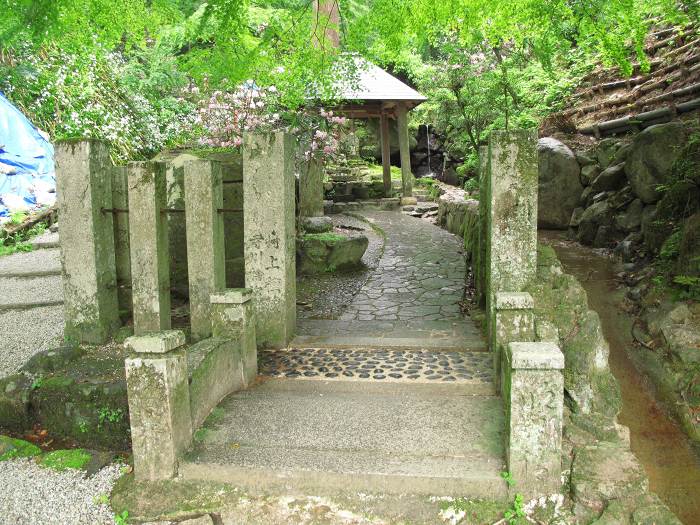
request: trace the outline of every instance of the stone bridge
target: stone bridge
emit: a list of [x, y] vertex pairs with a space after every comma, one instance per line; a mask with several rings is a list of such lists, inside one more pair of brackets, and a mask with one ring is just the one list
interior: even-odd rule
[[[510, 488], [501, 475], [508, 470], [526, 496], [560, 492], [564, 357], [555, 344], [535, 341], [532, 297], [524, 291], [536, 270], [537, 160], [535, 132], [494, 132], [483, 154], [481, 204], [464, 223], [469, 243], [432, 225], [385, 208], [386, 202], [361, 208], [359, 218], [384, 232], [384, 250], [369, 278], [338, 315], [331, 319], [297, 319], [296, 291], [294, 138], [281, 133], [246, 137], [240, 163], [191, 158], [176, 167], [162, 162], [134, 163], [118, 168], [111, 166], [104, 144], [93, 141], [62, 143], [56, 148], [67, 334], [85, 343], [106, 342], [121, 324], [120, 311], [131, 310], [135, 335], [126, 341], [132, 353], [126, 362], [135, 474], [140, 481], [180, 478], [228, 481], [253, 488], [325, 491], [346, 489], [507, 499]], [[477, 287], [475, 305], [464, 302], [465, 275], [470, 261]], [[175, 317], [172, 290], [187, 289], [186, 316]], [[246, 288], [226, 288], [237, 282]]]

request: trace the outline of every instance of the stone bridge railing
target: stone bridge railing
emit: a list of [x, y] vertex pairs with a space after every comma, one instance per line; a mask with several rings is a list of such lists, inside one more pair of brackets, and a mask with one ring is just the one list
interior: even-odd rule
[[492, 132], [488, 145], [481, 148], [481, 157], [479, 202], [472, 200], [458, 202], [452, 199], [440, 203], [440, 218], [443, 226], [464, 238], [465, 246], [471, 259], [478, 301], [486, 310], [486, 332], [494, 358], [494, 372], [506, 409], [507, 433], [506, 438], [507, 462], [510, 473], [518, 482], [518, 491], [534, 494], [559, 492], [561, 482], [561, 444], [563, 409], [563, 381], [564, 355], [556, 345], [536, 341], [533, 297], [525, 291], [536, 278], [538, 161], [536, 148], [537, 136], [534, 131]]
[[[56, 158], [65, 310], [66, 336], [79, 342], [97, 344], [105, 343], [120, 326], [120, 309], [132, 311], [134, 335], [125, 341], [132, 354], [125, 362], [135, 470], [138, 479], [165, 479], [177, 474], [178, 459], [207, 415], [229, 393], [251, 385], [257, 374], [257, 346], [284, 347], [293, 337], [296, 321], [294, 140], [288, 134], [246, 135], [240, 176], [227, 163], [193, 156], [178, 166], [164, 162], [130, 162], [126, 166], [114, 167], [109, 159], [107, 146], [99, 141], [85, 140], [58, 143]], [[184, 265], [189, 296], [189, 346], [184, 331], [171, 329], [171, 291]], [[226, 239], [242, 233], [243, 242], [244, 276], [245, 288], [226, 289]], [[242, 221], [228, 221], [224, 218], [230, 213], [242, 214]]]

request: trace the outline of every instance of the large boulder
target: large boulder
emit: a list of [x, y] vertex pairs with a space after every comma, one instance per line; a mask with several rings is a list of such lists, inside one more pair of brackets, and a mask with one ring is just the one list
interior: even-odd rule
[[361, 266], [363, 256], [369, 244], [367, 236], [357, 236], [351, 237], [330, 233], [322, 233], [320, 234], [307, 234], [297, 241], [297, 262], [300, 273], [305, 274], [315, 274], [340, 270], [349, 270]]
[[591, 190], [594, 194], [600, 192], [617, 190], [623, 187], [627, 181], [624, 172], [624, 164], [617, 164], [607, 168], [594, 179], [591, 184]]
[[625, 165], [625, 171], [635, 193], [644, 203], [649, 204], [657, 202], [661, 196], [657, 186], [667, 183], [673, 165], [680, 155], [688, 133], [684, 125], [679, 121], [651, 126], [638, 134], [631, 145]]
[[540, 228], [561, 229], [567, 229], [574, 209], [578, 206], [583, 188], [579, 177], [580, 173], [580, 167], [573, 152], [564, 144], [554, 138], [543, 138], [538, 141], [539, 173], [538, 224]]

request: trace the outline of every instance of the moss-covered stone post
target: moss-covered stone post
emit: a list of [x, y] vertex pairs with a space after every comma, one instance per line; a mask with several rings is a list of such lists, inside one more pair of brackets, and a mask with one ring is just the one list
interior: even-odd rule
[[487, 216], [487, 293], [486, 300], [489, 325], [490, 347], [495, 349], [495, 295], [500, 292], [521, 292], [536, 275], [538, 166], [536, 130], [516, 130], [512, 131], [496, 131], [491, 134], [489, 142], [487, 194], [488, 205]]
[[487, 218], [489, 207], [489, 200], [485, 197], [489, 195], [487, 182], [489, 178], [488, 157], [488, 146], [480, 146], [479, 151], [479, 194], [480, 198], [479, 207], [478, 253], [478, 255], [474, 261], [474, 272], [476, 292], [477, 299], [480, 306], [484, 307], [486, 302], [485, 298], [486, 294], [486, 275], [488, 243], [487, 222]]
[[257, 342], [259, 346], [284, 347], [293, 338], [296, 322], [295, 194], [293, 167], [294, 142], [292, 137], [284, 133], [245, 135], [243, 152], [245, 248], [246, 287], [252, 289], [255, 297], [255, 309]]
[[129, 238], [132, 266], [132, 286], [134, 333], [138, 335], [153, 331], [168, 330], [171, 325], [170, 312], [171, 308], [167, 218], [162, 212], [166, 205], [166, 181], [165, 164], [158, 162], [130, 162], [127, 167], [130, 232]]
[[118, 298], [120, 311], [132, 311], [131, 268], [129, 241], [128, 187], [127, 166], [115, 166], [112, 171], [112, 191], [114, 212], [113, 216], [115, 247], [115, 256]]
[[178, 459], [190, 444], [192, 437], [187, 360], [184, 349], [185, 337], [183, 332], [172, 330], [127, 338], [126, 345], [133, 353], [125, 362], [135, 479], [148, 481], [174, 478], [177, 474]]
[[533, 342], [535, 338], [534, 313], [534, 301], [531, 295], [525, 292], [516, 292], [512, 293], [502, 292], [495, 295], [495, 318], [496, 344], [493, 350], [495, 377], [498, 385], [502, 386], [504, 382], [503, 377], [502, 364], [507, 346], [512, 342]]
[[406, 105], [402, 103], [398, 103], [396, 108], [398, 131], [398, 135], [402, 176], [402, 197], [412, 197], [413, 177], [411, 169], [410, 151], [410, 147], [408, 129], [408, 109]]
[[509, 472], [516, 481], [518, 491], [529, 497], [561, 492], [561, 455], [564, 391], [564, 380], [562, 371], [564, 367], [564, 355], [556, 344], [543, 342], [511, 342], [507, 348], [507, 369], [504, 401], [506, 405], [508, 427], [507, 460]]
[[118, 303], [113, 215], [110, 211], [112, 207], [112, 166], [107, 145], [96, 140], [60, 141], [56, 147], [57, 204], [61, 223], [61, 241], [60, 245], [64, 298], [65, 324], [65, 337], [76, 341], [93, 344], [100, 344], [106, 341], [120, 324]]
[[204, 160], [191, 160], [184, 163], [184, 174], [189, 290], [191, 335], [194, 340], [202, 340], [212, 335], [210, 295], [213, 293], [225, 288], [225, 263], [223, 221], [223, 214], [219, 211], [223, 206], [222, 170], [219, 162]]
[[225, 338], [240, 342], [241, 354], [241, 368], [244, 388], [248, 386], [256, 379], [258, 369], [253, 294], [251, 289], [229, 289], [211, 296], [213, 336], [217, 338]]
[[313, 157], [305, 162], [300, 176], [299, 185], [299, 213], [301, 217], [315, 217], [324, 215], [323, 202], [323, 161]]
[[384, 197], [386, 198], [390, 198], [392, 194], [391, 167], [391, 139], [389, 121], [389, 117], [386, 112], [382, 111], [380, 118], [380, 131], [381, 149]]

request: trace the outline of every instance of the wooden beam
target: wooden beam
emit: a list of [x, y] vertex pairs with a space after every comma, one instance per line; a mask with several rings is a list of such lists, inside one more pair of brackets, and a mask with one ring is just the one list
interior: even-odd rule
[[407, 110], [406, 104], [398, 104], [396, 109], [398, 124], [398, 134], [402, 175], [402, 188], [404, 197], [412, 197], [413, 177], [411, 170], [408, 129]]
[[387, 113], [381, 113], [380, 120], [381, 149], [383, 172], [384, 196], [388, 198], [391, 197], [391, 185], [390, 142], [390, 138], [389, 119]]

